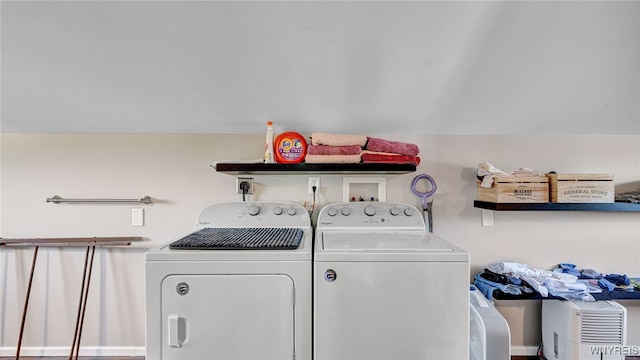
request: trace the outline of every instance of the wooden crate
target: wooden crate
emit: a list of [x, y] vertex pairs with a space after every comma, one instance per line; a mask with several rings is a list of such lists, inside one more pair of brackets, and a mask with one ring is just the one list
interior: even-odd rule
[[547, 177], [543, 176], [533, 176], [529, 177], [519, 176], [498, 176], [494, 178], [494, 183], [491, 188], [487, 188], [481, 187], [479, 181], [477, 186], [478, 192], [478, 200], [483, 201], [497, 203], [545, 203], [549, 202], [549, 181]]
[[552, 202], [559, 203], [613, 203], [615, 190], [613, 180], [614, 176], [611, 174], [571, 174], [567, 173], [563, 174], [550, 173], [548, 176], [550, 180], [550, 197]]

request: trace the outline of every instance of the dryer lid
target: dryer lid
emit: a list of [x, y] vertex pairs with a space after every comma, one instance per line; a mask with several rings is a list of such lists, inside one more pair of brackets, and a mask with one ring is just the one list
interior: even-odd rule
[[322, 246], [323, 250], [330, 251], [334, 250], [355, 252], [364, 251], [370, 251], [393, 252], [397, 251], [420, 252], [448, 252], [456, 250], [452, 246], [434, 236], [422, 231], [377, 231], [375, 232], [324, 232], [321, 234], [322, 238]]

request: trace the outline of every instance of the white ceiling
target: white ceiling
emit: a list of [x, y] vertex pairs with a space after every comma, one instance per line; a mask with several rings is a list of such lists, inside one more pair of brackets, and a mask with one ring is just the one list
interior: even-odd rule
[[426, 134], [640, 133], [640, 1], [567, 2], [429, 1], [422, 2], [206, 1], [64, 1], [26, 2], [1, 1], [1, 132], [9, 133], [264, 133], [266, 119], [272, 119], [279, 131], [379, 134], [403, 133]]

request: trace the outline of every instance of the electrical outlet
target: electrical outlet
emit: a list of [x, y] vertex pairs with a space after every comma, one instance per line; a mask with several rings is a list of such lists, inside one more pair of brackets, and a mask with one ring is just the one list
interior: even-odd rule
[[320, 177], [309, 177], [308, 180], [308, 193], [312, 194], [313, 192], [314, 194], [313, 188], [315, 185], [316, 189], [316, 193], [319, 192], [320, 188]]
[[254, 185], [253, 178], [237, 178], [236, 181], [236, 193], [238, 194], [242, 194], [243, 192], [243, 187], [248, 185], [248, 189], [246, 189], [246, 194], [253, 194], [254, 190]]

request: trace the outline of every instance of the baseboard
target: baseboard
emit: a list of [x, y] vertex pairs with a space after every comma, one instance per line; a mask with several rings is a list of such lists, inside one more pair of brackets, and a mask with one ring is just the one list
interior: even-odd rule
[[512, 356], [537, 356], [538, 352], [538, 347], [536, 346], [511, 346], [511, 350]]
[[[79, 351], [79, 356], [97, 357], [97, 356], [120, 357], [137, 356], [144, 357], [146, 352], [144, 346], [118, 347], [108, 347], [110, 346], [100, 347], [82, 346]], [[38, 347], [22, 346], [20, 353], [21, 356], [68, 356], [70, 353], [70, 346], [64, 346]], [[12, 347], [0, 347], [0, 356], [16, 356], [16, 346]]]
[[[145, 346], [117, 347], [93, 347], [85, 346], [80, 349], [79, 355], [92, 357], [101, 356], [107, 356], [118, 357], [135, 356], [142, 357], [146, 355]], [[21, 356], [68, 356], [70, 352], [70, 347], [58, 346], [60, 347], [22, 347], [20, 352]], [[513, 356], [536, 356], [538, 351], [538, 347], [532, 346], [512, 346], [511, 351]], [[5, 357], [15, 356], [16, 352], [16, 347], [0, 347], [0, 356]]]
[[[144, 357], [146, 353], [144, 346], [118, 347], [85, 347], [80, 348], [79, 355], [93, 357], [100, 356], [123, 357], [131, 356]], [[68, 356], [70, 352], [70, 347], [59, 346], [61, 347], [22, 347], [20, 352], [21, 356]], [[538, 351], [538, 347], [532, 346], [511, 346], [512, 356], [536, 356]], [[16, 347], [0, 347], [0, 356], [5, 357], [11, 357], [16, 355]]]

